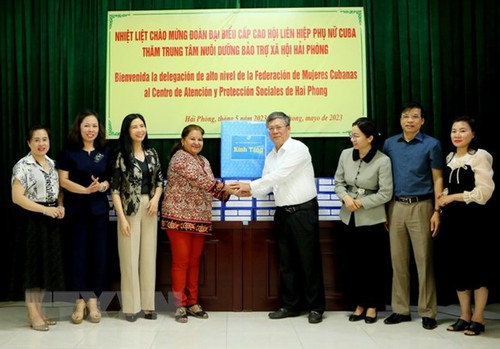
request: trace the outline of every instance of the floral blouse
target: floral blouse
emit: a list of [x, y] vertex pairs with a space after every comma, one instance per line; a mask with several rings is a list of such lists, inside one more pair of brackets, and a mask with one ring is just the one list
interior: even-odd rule
[[162, 229], [170, 229], [185, 232], [204, 234], [209, 235], [211, 230], [212, 206], [212, 198], [214, 197], [225, 202], [229, 199], [230, 194], [222, 190], [224, 186], [222, 182], [215, 179], [208, 160], [202, 156], [195, 157], [184, 150], [178, 150], [173, 156], [169, 164], [167, 176], [167, 183], [165, 188], [161, 211], [162, 216], [161, 225]]
[[59, 193], [59, 177], [53, 160], [46, 156], [46, 160], [50, 167], [48, 173], [42, 168], [30, 153], [14, 164], [11, 181], [12, 184], [17, 178], [25, 189], [25, 196], [32, 201], [44, 203], [51, 203], [57, 201]]
[[[123, 156], [120, 152], [115, 161], [112, 169], [111, 184], [111, 193], [120, 195], [124, 211], [126, 215], [135, 215], [139, 209], [141, 200], [142, 178], [143, 174], [140, 166], [136, 160], [133, 160], [133, 164], [132, 168], [126, 168]], [[154, 148], [145, 149], [145, 159], [149, 171], [147, 175], [151, 186], [149, 196], [153, 197], [158, 187], [163, 188], [163, 176], [158, 154]]]

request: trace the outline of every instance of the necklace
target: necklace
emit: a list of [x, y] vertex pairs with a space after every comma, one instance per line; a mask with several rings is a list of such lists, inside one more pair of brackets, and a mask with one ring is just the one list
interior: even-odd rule
[[138, 151], [134, 152], [134, 156], [137, 160], [142, 161], [144, 161], [145, 157], [145, 154], [143, 150]]
[[49, 167], [48, 163], [44, 158], [43, 161], [36, 160], [36, 163], [46, 172], [50, 171], [49, 170]]

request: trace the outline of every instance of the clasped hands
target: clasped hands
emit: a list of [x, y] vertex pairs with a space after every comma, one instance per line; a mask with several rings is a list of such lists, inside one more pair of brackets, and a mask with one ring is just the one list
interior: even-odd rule
[[348, 195], [345, 195], [343, 199], [345, 206], [350, 212], [353, 212], [357, 210], [362, 207], [362, 204], [360, 200], [356, 199], [354, 199]]
[[103, 183], [99, 182], [99, 177], [94, 177], [92, 174], [91, 179], [92, 177], [92, 182], [87, 188], [89, 194], [94, 193], [99, 191], [100, 193], [102, 190], [102, 184]]
[[249, 183], [237, 182], [233, 182], [235, 183], [227, 183], [225, 186], [226, 192], [227, 190], [230, 194], [235, 195], [239, 197], [250, 197], [251, 195], [251, 188]]
[[62, 219], [65, 217], [65, 210], [64, 206], [60, 205], [52, 207], [45, 207], [42, 212], [44, 216], [45, 215], [51, 217], [51, 218]]

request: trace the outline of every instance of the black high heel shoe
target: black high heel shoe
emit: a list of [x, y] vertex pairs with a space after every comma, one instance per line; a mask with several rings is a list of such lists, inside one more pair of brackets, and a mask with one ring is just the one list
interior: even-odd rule
[[365, 319], [366, 315], [366, 311], [365, 309], [362, 313], [358, 314], [356, 314], [352, 313], [349, 317], [349, 321], [354, 322], [359, 321]]
[[369, 324], [373, 324], [373, 323], [377, 322], [377, 313], [374, 317], [366, 316], [365, 317], [365, 323]]
[[148, 311], [150, 312], [145, 312], [144, 314], [144, 318], [150, 320], [156, 320], [157, 318], [157, 313], [153, 311]]
[[447, 331], [457, 332], [461, 332], [465, 330], [469, 327], [470, 324], [471, 323], [460, 318], [453, 324], [451, 325], [447, 328]]
[[125, 314], [125, 320], [129, 322], [135, 322], [137, 319], [137, 314]]
[[473, 321], [471, 321], [469, 325], [465, 330], [466, 331], [471, 331], [471, 333], [464, 332], [465, 335], [470, 336], [476, 336], [480, 334], [481, 332], [485, 332], [485, 325], [481, 323]]
[[[377, 313], [376, 308], [369, 308], [366, 310], [365, 323], [370, 324], [372, 324], [376, 322], [377, 320]], [[374, 309], [375, 311], [375, 315], [373, 316], [368, 316], [368, 310], [372, 310]]]

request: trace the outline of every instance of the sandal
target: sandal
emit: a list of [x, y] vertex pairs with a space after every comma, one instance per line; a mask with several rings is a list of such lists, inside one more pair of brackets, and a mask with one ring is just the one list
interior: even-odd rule
[[178, 307], [175, 313], [175, 321], [181, 323], [187, 323], [188, 319], [186, 309], [185, 307]]
[[85, 301], [82, 299], [78, 299], [76, 302], [74, 310], [71, 317], [74, 324], [81, 324], [83, 320], [87, 317], [87, 309]]
[[467, 331], [472, 331], [470, 332], [464, 332], [465, 335], [470, 336], [475, 336], [480, 334], [480, 333], [485, 331], [485, 325], [478, 322], [472, 321], [471, 321], [470, 325], [464, 330]]
[[447, 331], [460, 332], [464, 331], [465, 330], [470, 326], [470, 322], [464, 320], [460, 318], [453, 324], [451, 325], [447, 328]]
[[153, 311], [144, 311], [144, 318], [150, 320], [156, 320], [157, 318], [157, 313]]
[[34, 330], [39, 331], [49, 331], [49, 327], [48, 323], [44, 321], [42, 324], [36, 325], [33, 322], [29, 316], [28, 317], [28, 323], [30, 327]]
[[195, 304], [190, 306], [187, 308], [187, 314], [194, 317], [202, 319], [207, 319], [208, 317], [208, 313], [202, 309], [202, 308], [199, 304]]
[[46, 318], [48, 317], [43, 317], [44, 322], [48, 325], [51, 326], [52, 326], [57, 324], [57, 321], [52, 319]]
[[89, 321], [93, 323], [99, 323], [101, 319], [101, 314], [98, 303], [96, 298], [90, 298], [87, 303], [88, 317]]

